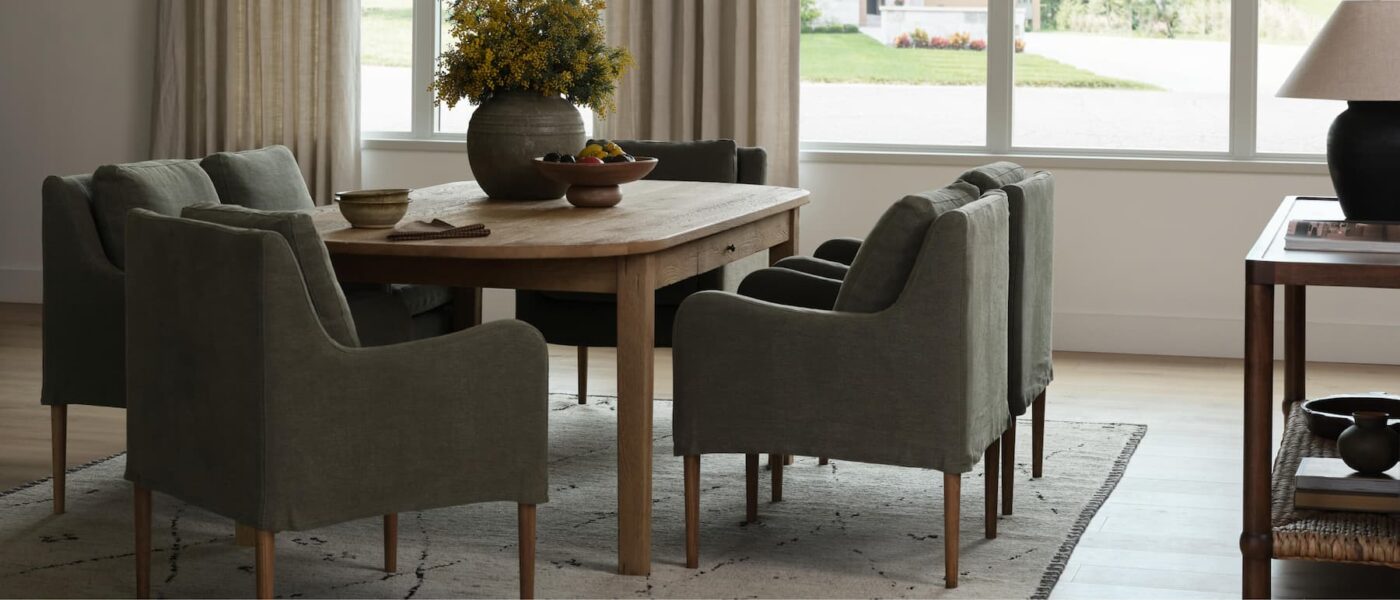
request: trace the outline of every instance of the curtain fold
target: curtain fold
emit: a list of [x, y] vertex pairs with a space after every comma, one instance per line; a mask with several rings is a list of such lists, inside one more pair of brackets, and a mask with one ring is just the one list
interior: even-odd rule
[[292, 150], [314, 199], [327, 204], [335, 191], [359, 187], [360, 171], [359, 133], [359, 0], [158, 0], [156, 82], [151, 155], [155, 158], [198, 158], [215, 152], [246, 150], [281, 143]]
[[636, 62], [619, 84], [616, 113], [598, 123], [601, 136], [620, 139], [686, 140], [731, 137], [741, 145], [763, 146], [768, 152], [769, 183], [777, 185], [797, 185], [799, 72], [799, 0], [609, 0], [605, 18], [609, 43], [628, 47]]

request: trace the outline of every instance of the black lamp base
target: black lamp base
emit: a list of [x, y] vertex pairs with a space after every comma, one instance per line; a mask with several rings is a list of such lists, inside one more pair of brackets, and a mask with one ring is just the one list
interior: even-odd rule
[[1328, 166], [1344, 215], [1351, 220], [1384, 221], [1400, 221], [1400, 101], [1350, 101], [1347, 109], [1338, 116], [1330, 128], [1327, 145]]

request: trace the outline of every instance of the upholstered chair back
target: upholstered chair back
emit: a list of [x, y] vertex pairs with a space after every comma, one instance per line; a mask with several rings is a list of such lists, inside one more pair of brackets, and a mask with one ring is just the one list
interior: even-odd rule
[[1021, 181], [1025, 178], [1025, 171], [1023, 167], [1015, 163], [1004, 161], [1000, 161], [970, 169], [959, 176], [959, 181], [965, 181], [977, 187], [981, 193], [1002, 188], [1007, 185]]
[[313, 308], [326, 333], [341, 345], [354, 347], [360, 345], [355, 325], [342, 290], [336, 280], [329, 256], [309, 214], [298, 212], [271, 212], [226, 205], [202, 205], [184, 209], [181, 217], [239, 228], [269, 231], [279, 234], [288, 244], [306, 287]]
[[1052, 348], [1053, 283], [1054, 179], [1049, 172], [1037, 172], [1025, 179], [1002, 188], [1007, 195], [1011, 218], [1010, 237], [1010, 320], [1009, 324], [1010, 380], [1009, 399], [1013, 414], [1021, 415], [1053, 379]]
[[237, 205], [260, 210], [277, 211], [307, 210], [315, 206], [295, 157], [286, 146], [274, 145], [263, 148], [239, 152], [222, 152], [208, 155], [199, 164], [210, 177], [222, 203]]
[[657, 166], [645, 179], [655, 180], [690, 181], [763, 185], [766, 181], [766, 150], [758, 147], [739, 147], [734, 140], [719, 139], [685, 142], [675, 142], [632, 140], [616, 141], [618, 145], [634, 156], [647, 156], [659, 159]]
[[125, 266], [125, 225], [128, 211], [139, 208], [175, 217], [183, 207], [203, 203], [219, 203], [218, 195], [208, 176], [199, 166], [198, 161], [174, 159], [100, 166], [93, 175], [94, 216], [104, 247], [112, 261], [119, 269]]
[[843, 282], [836, 301], [835, 310], [843, 312], [871, 313], [881, 311], [894, 304], [904, 289], [931, 225], [940, 215], [976, 201], [979, 195], [977, 188], [965, 182], [957, 182], [946, 187], [908, 195], [886, 210], [862, 245]]

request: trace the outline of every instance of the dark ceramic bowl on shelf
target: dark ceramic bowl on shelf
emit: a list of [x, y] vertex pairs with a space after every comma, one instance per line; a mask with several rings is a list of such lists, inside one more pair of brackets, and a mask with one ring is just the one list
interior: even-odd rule
[[1375, 411], [1387, 413], [1389, 417], [1388, 423], [1391, 428], [1400, 433], [1400, 396], [1381, 393], [1337, 395], [1307, 400], [1301, 404], [1310, 431], [1316, 435], [1334, 440], [1354, 422], [1352, 414], [1359, 411]]
[[535, 159], [536, 166], [546, 177], [569, 185], [566, 197], [570, 203], [580, 207], [609, 207], [618, 204], [622, 198], [619, 185], [639, 180], [651, 172], [659, 161], [654, 157], [636, 157], [634, 162], [596, 163], [571, 163], [547, 162], [540, 158]]

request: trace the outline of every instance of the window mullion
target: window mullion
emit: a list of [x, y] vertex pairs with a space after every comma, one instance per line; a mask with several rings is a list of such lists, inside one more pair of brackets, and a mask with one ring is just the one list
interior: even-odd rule
[[1014, 0], [988, 0], [988, 24], [986, 110], [986, 142], [989, 153], [999, 155], [1009, 153], [1012, 144], [1014, 31]]
[[1256, 155], [1257, 132], [1258, 56], [1259, 37], [1258, 26], [1258, 0], [1233, 0], [1231, 4], [1230, 62], [1230, 116], [1229, 152], [1232, 157], [1238, 159], [1249, 159]]
[[413, 56], [411, 77], [413, 88], [411, 97], [412, 115], [412, 133], [414, 138], [424, 139], [433, 137], [435, 127], [433, 98], [428, 89], [432, 82], [434, 74], [438, 43], [437, 10], [439, 0], [414, 0], [413, 11]]

